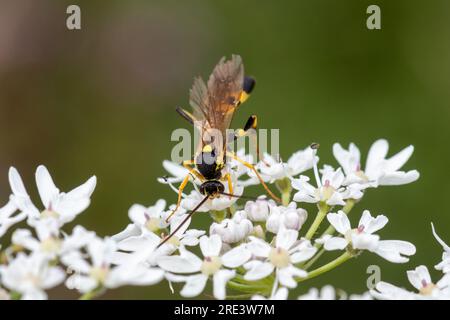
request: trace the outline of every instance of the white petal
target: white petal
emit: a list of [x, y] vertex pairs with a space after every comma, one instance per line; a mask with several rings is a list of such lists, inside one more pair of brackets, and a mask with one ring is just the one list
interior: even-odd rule
[[347, 216], [343, 211], [339, 211], [338, 213], [331, 213], [327, 214], [327, 218], [331, 225], [340, 233], [344, 235], [347, 234], [345, 233], [351, 229], [351, 227], [350, 222]]
[[245, 245], [240, 245], [225, 253], [222, 257], [222, 261], [225, 266], [231, 268], [236, 268], [242, 265], [248, 261], [251, 257], [251, 251], [247, 249]]
[[206, 236], [202, 236], [200, 239], [200, 246], [202, 253], [204, 257], [217, 256], [219, 256], [221, 248], [222, 248], [222, 243], [221, 239], [219, 235], [211, 235], [210, 237]]
[[42, 280], [41, 284], [40, 284], [43, 289], [49, 289], [54, 287], [60, 284], [65, 280], [66, 274], [61, 267], [52, 267], [47, 270], [47, 271], [45, 275]]
[[262, 240], [258, 238], [254, 237], [249, 237], [250, 241], [247, 245], [247, 247], [252, 253], [253, 254], [258, 257], [268, 257], [269, 253], [272, 248], [269, 244]]
[[366, 166], [365, 168], [368, 174], [375, 170], [378, 165], [385, 159], [388, 151], [389, 146], [387, 141], [384, 139], [379, 139], [373, 143], [370, 149], [367, 157]]
[[291, 262], [295, 264], [309, 260], [316, 253], [317, 249], [318, 248], [311, 246], [306, 247], [308, 248], [304, 248], [299, 251], [292, 254], [291, 257]]
[[222, 300], [226, 298], [226, 283], [230, 280], [235, 276], [235, 271], [233, 270], [227, 270], [223, 269], [216, 272], [213, 277], [213, 294], [216, 299]]
[[163, 256], [158, 258], [157, 264], [162, 268], [170, 272], [179, 273], [191, 273], [200, 271], [202, 263], [202, 260], [195, 255], [188, 251], [184, 250], [180, 256]]
[[96, 186], [97, 180], [96, 176], [92, 176], [83, 184], [72, 190], [66, 194], [66, 198], [68, 199], [75, 200], [83, 198], [90, 198]]
[[89, 277], [82, 275], [76, 275], [76, 274], [71, 276], [66, 280], [66, 284], [67, 288], [71, 289], [75, 289], [83, 293], [89, 292], [97, 287], [97, 281]]
[[371, 234], [365, 233], [356, 234], [358, 233], [352, 233], [351, 237], [352, 241], [352, 247], [355, 249], [366, 250], [373, 251], [377, 249], [379, 241], [379, 237], [380, 236]]
[[15, 167], [10, 167], [9, 172], [9, 181], [12, 192], [17, 195], [23, 197], [28, 197], [28, 194], [26, 190], [20, 175]]
[[117, 242], [118, 242], [132, 236], [137, 236], [141, 234], [140, 228], [139, 228], [134, 224], [128, 224], [126, 228], [120, 232], [112, 236], [111, 238]]
[[394, 263], [404, 263], [409, 261], [409, 258], [403, 256], [410, 256], [415, 254], [416, 250], [415, 246], [409, 242], [397, 240], [380, 240], [378, 247], [374, 252], [382, 257], [387, 260]]
[[22, 295], [21, 300], [46, 300], [47, 298], [47, 294], [43, 291], [36, 288], [32, 288], [34, 289], [28, 290]]
[[280, 284], [280, 285], [284, 286], [288, 288], [294, 288], [297, 286], [297, 282], [294, 280], [293, 276], [290, 271], [288, 267], [280, 269], [277, 269], [277, 277]]
[[389, 172], [394, 172], [400, 169], [408, 160], [411, 156], [415, 148], [411, 145], [398, 152], [398, 153], [387, 160], [386, 169]]
[[383, 215], [379, 215], [375, 218], [373, 218], [368, 210], [364, 210], [364, 211], [361, 218], [359, 222], [359, 226], [364, 226], [364, 227], [363, 231], [367, 233], [373, 233], [381, 229], [386, 225], [388, 221], [387, 217]]
[[324, 249], [329, 251], [336, 250], [342, 250], [346, 248], [348, 244], [348, 242], [346, 239], [339, 237], [334, 237], [327, 239], [324, 244]]
[[248, 270], [244, 277], [245, 281], [246, 280], [252, 281], [261, 279], [266, 277], [272, 273], [274, 269], [274, 267], [271, 263], [265, 262], [256, 261], [252, 261], [250, 270]]
[[284, 224], [280, 226], [280, 227], [276, 237], [276, 247], [279, 248], [283, 248], [287, 250], [289, 250], [298, 238], [298, 232], [295, 230], [289, 229], [285, 229]]
[[181, 296], [189, 298], [197, 296], [204, 290], [208, 278], [206, 275], [200, 274], [199, 275], [195, 275], [187, 277], [187, 279], [186, 283], [180, 293]]
[[345, 204], [344, 198], [343, 197], [343, 193], [335, 191], [332, 195], [326, 202], [329, 206], [334, 206], [339, 205], [344, 206]]
[[380, 184], [378, 185], [402, 185], [411, 183], [419, 179], [420, 175], [418, 171], [416, 170], [412, 170], [407, 172], [399, 171], [382, 175], [379, 179], [378, 183]]
[[417, 269], [407, 271], [407, 273], [408, 279], [413, 286], [418, 290], [422, 289], [424, 285], [423, 281], [424, 283], [425, 281], [425, 285], [431, 284], [431, 278], [428, 270], [426, 266], [422, 265], [417, 267], [415, 268]]
[[46, 167], [40, 164], [36, 171], [36, 182], [40, 197], [43, 204], [45, 208], [49, 208], [52, 200], [56, 198], [59, 194], [59, 189], [55, 185]]

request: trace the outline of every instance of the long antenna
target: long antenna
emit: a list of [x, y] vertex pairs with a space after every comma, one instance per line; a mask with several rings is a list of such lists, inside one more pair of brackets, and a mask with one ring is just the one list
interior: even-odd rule
[[156, 248], [157, 249], [158, 248], [168, 241], [174, 234], [180, 230], [180, 229], [191, 217], [206, 201], [209, 197], [209, 195], [208, 195], [200, 201], [200, 202], [187, 216], [176, 228], [173, 232], [172, 232], [160, 242]]
[[258, 200], [258, 198], [254, 197], [240, 195], [242, 196], [240, 196], [233, 194], [223, 192], [219, 193], [222, 195], [236, 198], [241, 199], [253, 200], [254, 201]]

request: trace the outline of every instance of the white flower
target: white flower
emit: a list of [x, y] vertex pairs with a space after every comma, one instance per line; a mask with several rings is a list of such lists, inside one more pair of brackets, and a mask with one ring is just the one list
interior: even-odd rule
[[46, 256], [50, 259], [54, 258], [57, 256], [65, 254], [73, 250], [77, 250], [85, 246], [95, 237], [95, 233], [87, 230], [81, 226], [75, 226], [71, 235], [66, 235], [61, 239], [58, 223], [55, 219], [44, 219], [36, 223], [35, 227], [37, 238], [33, 236], [30, 230], [26, 229], [19, 229], [14, 232], [12, 236], [12, 242], [34, 252], [38, 252], [44, 256]]
[[237, 211], [231, 219], [225, 219], [219, 223], [215, 223], [211, 224], [210, 229], [210, 234], [217, 234], [221, 237], [222, 241], [229, 244], [239, 242], [246, 238], [253, 230], [253, 225], [251, 221], [247, 219], [246, 211]]
[[280, 287], [279, 289], [272, 293], [272, 295], [268, 298], [265, 297], [260, 295], [256, 295], [252, 296], [251, 300], [287, 300], [288, 298], [288, 293], [289, 295], [288, 289], [284, 287]]
[[[76, 273], [67, 279], [66, 286], [70, 289], [76, 289], [83, 293], [89, 292], [99, 287], [114, 288], [125, 285], [151, 285], [163, 280], [164, 272], [158, 268], [151, 268], [140, 263], [134, 257], [129, 259], [129, 263], [115, 267], [111, 265], [116, 249], [116, 244], [111, 238], [102, 239], [96, 238], [87, 245], [87, 250], [90, 262], [88, 262], [80, 251], [73, 251], [63, 256], [61, 260], [67, 266]], [[153, 251], [154, 247], [148, 249]]]
[[[317, 163], [318, 158], [309, 146], [303, 150], [300, 150], [296, 152], [285, 162], [278, 161], [268, 153], [264, 153], [264, 159], [259, 162], [256, 167], [258, 168], [264, 181], [269, 182], [273, 182], [277, 180], [280, 180], [286, 177], [290, 178], [308, 170], [312, 168], [314, 164], [314, 159]], [[249, 176], [255, 178], [254, 172], [248, 171]]]
[[450, 273], [450, 248], [437, 234], [434, 227], [433, 222], [432, 225], [432, 231], [434, 236], [438, 242], [443, 248], [444, 251], [442, 257], [442, 261], [434, 267], [438, 270], [440, 270], [444, 273]]
[[446, 276], [435, 284], [432, 281], [427, 267], [422, 265], [413, 270], [407, 271], [408, 281], [417, 289], [417, 293], [408, 291], [404, 289], [382, 281], [377, 283], [376, 290], [371, 290], [371, 294], [378, 299], [393, 300], [432, 299], [443, 299], [448, 300], [450, 297], [449, 282]]
[[25, 219], [27, 215], [23, 212], [19, 212], [18, 214], [14, 215], [17, 211], [17, 208], [15, 204], [10, 200], [4, 207], [0, 208], [0, 238], [4, 235], [11, 226]]
[[298, 297], [298, 300], [336, 300], [336, 293], [334, 288], [330, 285], [323, 286], [320, 290], [316, 288], [312, 288], [305, 294]]
[[325, 239], [323, 247], [327, 250], [341, 250], [350, 245], [353, 249], [362, 250], [367, 250], [373, 252], [387, 260], [394, 263], [404, 263], [410, 260], [406, 257], [415, 254], [415, 246], [409, 242], [397, 240], [380, 240], [378, 235], [372, 233], [381, 229], [387, 224], [388, 220], [387, 216], [381, 215], [373, 218], [368, 210], [365, 210], [362, 215], [357, 228], [352, 229], [347, 215], [342, 211], [335, 213], [328, 213], [327, 218], [330, 223], [343, 237], [333, 237]]
[[292, 179], [292, 187], [298, 191], [294, 196], [294, 201], [301, 202], [314, 203], [323, 202], [330, 206], [339, 205], [345, 205], [345, 199], [360, 199], [363, 195], [362, 191], [364, 186], [354, 184], [344, 187], [343, 185], [345, 178], [340, 167], [336, 170], [329, 166], [324, 166], [321, 179], [317, 178], [318, 187], [315, 187], [307, 181], [311, 180], [307, 177], [302, 175], [297, 179]]
[[257, 200], [253, 201], [247, 201], [245, 205], [244, 209], [247, 214], [248, 219], [254, 222], [261, 222], [266, 221], [269, 215], [270, 210], [270, 206], [276, 206], [275, 202], [272, 200], [267, 200], [264, 198], [258, 198]]
[[413, 182], [419, 178], [419, 173], [416, 169], [407, 172], [401, 171], [397, 171], [408, 161], [414, 150], [414, 146], [410, 145], [389, 159], [386, 159], [389, 146], [387, 140], [381, 139], [374, 142], [369, 151], [367, 158], [365, 170], [363, 171], [361, 167], [360, 152], [356, 145], [351, 143], [348, 150], [343, 149], [341, 145], [336, 142], [333, 146], [333, 153], [335, 157], [344, 170], [346, 176], [346, 184], [357, 182], [360, 183], [370, 183], [369, 186], [388, 185], [400, 185]]
[[13, 194], [10, 198], [20, 210], [28, 215], [28, 223], [32, 225], [38, 220], [46, 218], [51, 218], [55, 219], [59, 222], [60, 226], [73, 220], [76, 216], [87, 208], [90, 203], [90, 197], [95, 188], [96, 182], [95, 175], [82, 185], [67, 193], [60, 192], [54, 183], [46, 167], [41, 165], [36, 169], [36, 182], [40, 197], [45, 208], [41, 213], [32, 203], [21, 178], [17, 170], [12, 166], [9, 171], [9, 181]]
[[28, 300], [39, 300], [46, 299], [47, 295], [44, 290], [52, 288], [63, 282], [65, 278], [65, 273], [60, 267], [50, 266], [47, 258], [39, 253], [33, 253], [27, 256], [23, 253], [18, 253], [18, 255], [7, 265], [0, 266], [0, 273], [3, 285], [9, 289], [21, 293], [21, 299]]
[[269, 276], [275, 269], [276, 277], [275, 286], [278, 282], [283, 286], [290, 288], [294, 288], [298, 285], [293, 277], [307, 277], [307, 272], [293, 265], [310, 259], [315, 253], [317, 249], [311, 245], [309, 241], [305, 240], [298, 241], [298, 231], [288, 229], [281, 227], [276, 237], [274, 247], [259, 238], [249, 237], [251, 241], [248, 243], [247, 247], [252, 253], [256, 259], [246, 263], [243, 267], [248, 270], [244, 277], [248, 281], [258, 280]]
[[291, 229], [299, 231], [302, 226], [305, 222], [307, 218], [307, 211], [301, 208], [297, 208], [296, 202], [291, 202], [287, 207], [281, 206], [270, 206], [270, 214], [266, 222], [266, 226], [267, 230], [273, 233], [278, 233], [280, 226], [283, 225], [287, 229]]
[[[231, 197], [224, 195], [211, 199], [210, 198], [197, 210], [198, 212], [219, 211], [223, 210], [231, 206], [237, 201], [238, 197], [242, 195], [244, 188], [241, 186], [237, 186], [233, 192], [236, 197]], [[192, 210], [206, 197], [196, 190], [192, 190], [192, 192], [181, 201], [181, 207], [187, 210]], [[230, 193], [227, 185], [225, 182], [225, 193]]]
[[298, 297], [298, 300], [338, 300], [336, 299], [343, 300], [371, 300], [373, 299], [369, 292], [367, 292], [360, 294], [353, 294], [349, 296], [342, 290], [337, 290], [330, 285], [326, 285], [320, 289], [315, 288], [311, 288], [307, 293]]
[[[128, 216], [133, 223], [128, 225], [123, 231], [113, 236], [112, 238], [117, 241], [125, 239], [132, 236], [137, 236], [151, 232], [154, 233], [159, 233], [170, 224], [165, 221], [170, 212], [165, 211], [166, 201], [160, 198], [153, 206], [146, 207], [140, 204], [135, 204], [128, 210]], [[185, 212], [182, 208], [176, 213], [182, 214]]]
[[[194, 254], [186, 250], [181, 246], [179, 250], [180, 256], [166, 256], [158, 258], [158, 265], [170, 273], [165, 276], [169, 281], [176, 282], [186, 282], [180, 293], [183, 297], [194, 297], [200, 294], [204, 289], [209, 278], [212, 277], [213, 281], [213, 294], [216, 299], [224, 299], [226, 296], [226, 283], [235, 276], [235, 270], [227, 269], [223, 267], [232, 268], [236, 268], [245, 263], [251, 257], [251, 253], [242, 245], [236, 247], [221, 255], [222, 241], [218, 235], [211, 235], [210, 237], [204, 236], [200, 238], [200, 248], [203, 255], [203, 260], [198, 257]], [[190, 274], [191, 275], [177, 275], [172, 273]]]
[[[168, 230], [168, 234], [161, 234], [162, 238], [154, 233], [147, 231], [138, 235], [134, 235], [121, 239], [117, 240], [117, 248], [122, 251], [116, 253], [113, 260], [115, 264], [124, 265], [130, 257], [130, 252], [140, 254], [142, 258], [141, 261], [146, 263], [152, 266], [156, 265], [156, 261], [160, 256], [169, 255], [176, 251], [180, 245], [187, 246], [196, 246], [199, 242], [199, 237], [205, 234], [206, 231], [194, 229], [188, 229], [191, 222], [190, 217], [179, 229], [178, 227], [184, 221], [187, 216], [186, 214], [179, 216], [173, 216], [170, 222], [170, 229]], [[162, 241], [164, 237], [173, 233], [177, 229], [178, 229], [165, 244], [155, 250], [148, 250], [148, 248], [154, 248]], [[145, 252], [149, 252], [146, 256]]]

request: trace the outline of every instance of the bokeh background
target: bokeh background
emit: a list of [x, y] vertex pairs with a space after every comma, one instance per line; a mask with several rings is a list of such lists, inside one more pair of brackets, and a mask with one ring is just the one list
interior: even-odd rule
[[[439, 261], [442, 250], [432, 237], [430, 223], [434, 222], [443, 238], [450, 242], [450, 213], [445, 202], [450, 190], [448, 171], [450, 159], [449, 143], [450, 95], [450, 1], [256, 1], [100, 1], [0, 0], [0, 178], [0, 200], [5, 203], [10, 192], [7, 177], [8, 166], [15, 165], [22, 174], [29, 190], [38, 202], [33, 175], [37, 165], [46, 164], [60, 189], [69, 190], [95, 173], [99, 179], [92, 205], [76, 221], [104, 236], [116, 233], [128, 223], [127, 210], [134, 202], [150, 205], [161, 197], [175, 202], [175, 194], [165, 186], [157, 183], [156, 178], [165, 174], [160, 162], [169, 157], [175, 143], [170, 141], [170, 134], [176, 128], [189, 126], [173, 111], [176, 105], [188, 105], [188, 91], [195, 75], [207, 77], [221, 56], [236, 53], [242, 54], [247, 72], [257, 78], [257, 86], [252, 97], [236, 115], [234, 126], [240, 128], [250, 114], [257, 113], [261, 128], [280, 128], [281, 154], [285, 157], [314, 141], [321, 144], [320, 159], [335, 165], [330, 147], [337, 141], [345, 145], [355, 141], [364, 155], [373, 141], [381, 137], [388, 138], [393, 153], [410, 144], [415, 146], [415, 153], [404, 169], [419, 169], [421, 180], [410, 185], [370, 190], [351, 215], [355, 222], [363, 208], [388, 215], [390, 222], [381, 235], [385, 238], [410, 240], [417, 245], [417, 254], [405, 265], [389, 264], [374, 255], [366, 254], [326, 275], [299, 285], [298, 293], [305, 292], [309, 286], [321, 286], [328, 283], [352, 293], [365, 291], [366, 267], [374, 263], [381, 267], [383, 280], [408, 286], [405, 271], [425, 262], [431, 269]], [[144, 288], [128, 287], [108, 293], [104, 298], [174, 298], [165, 284]], [[68, 31], [65, 26], [66, 6], [77, 3], [82, 9], [82, 31]], [[382, 30], [371, 31], [366, 28], [366, 7], [371, 4], [379, 4], [382, 14]], [[204, 227], [210, 223], [208, 217], [199, 215], [194, 224]], [[76, 295], [60, 295], [67, 290], [56, 289], [51, 296], [72, 298]], [[314, 207], [306, 207], [312, 216]]]

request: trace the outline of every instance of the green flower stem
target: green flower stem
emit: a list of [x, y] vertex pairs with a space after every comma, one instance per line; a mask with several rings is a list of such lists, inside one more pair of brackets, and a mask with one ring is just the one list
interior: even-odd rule
[[[323, 249], [321, 249], [316, 255], [305, 264], [301, 266], [303, 269], [308, 270], [320, 257], [326, 251]], [[346, 214], [349, 214], [352, 209], [356, 203], [354, 199], [347, 199], [346, 203], [342, 209]], [[326, 235], [332, 235], [335, 231], [334, 227], [330, 225], [322, 234], [320, 237], [321, 238]], [[315, 247], [319, 250], [322, 246], [322, 244], [316, 242]]]
[[95, 298], [101, 294], [104, 290], [104, 288], [100, 286], [86, 293], [79, 297], [79, 300], [91, 300]]
[[305, 264], [301, 267], [302, 269], [307, 270], [322, 256], [325, 251], [326, 250], [322, 248], [318, 253]]
[[214, 222], [219, 223], [220, 223], [226, 218], [227, 214], [226, 210], [223, 210], [219, 211], [210, 211], [210, 214], [214, 221]]
[[310, 227], [307, 232], [305, 238], [309, 240], [313, 237], [320, 225], [323, 220], [328, 212], [329, 208], [329, 206], [322, 202], [318, 204], [319, 210], [317, 214], [315, 219]]
[[284, 192], [281, 194], [282, 204], [284, 206], [288, 206], [290, 202], [290, 198], [291, 194], [290, 191], [288, 192]]
[[231, 289], [233, 289], [240, 292], [247, 293], [265, 293], [270, 292], [270, 287], [265, 285], [261, 286], [262, 285], [252, 285], [244, 284], [233, 281], [228, 281], [227, 286]]
[[297, 278], [296, 281], [298, 282], [302, 282], [316, 277], [327, 272], [332, 270], [348, 260], [354, 256], [350, 253], [346, 251], [346, 252], [334, 260], [320, 267], [309, 272], [307, 276], [303, 278]]
[[281, 198], [283, 207], [284, 206], [288, 206], [290, 202], [291, 195], [292, 189], [291, 182], [289, 178], [283, 178], [285, 179], [277, 180], [275, 184], [277, 188], [281, 193]]

